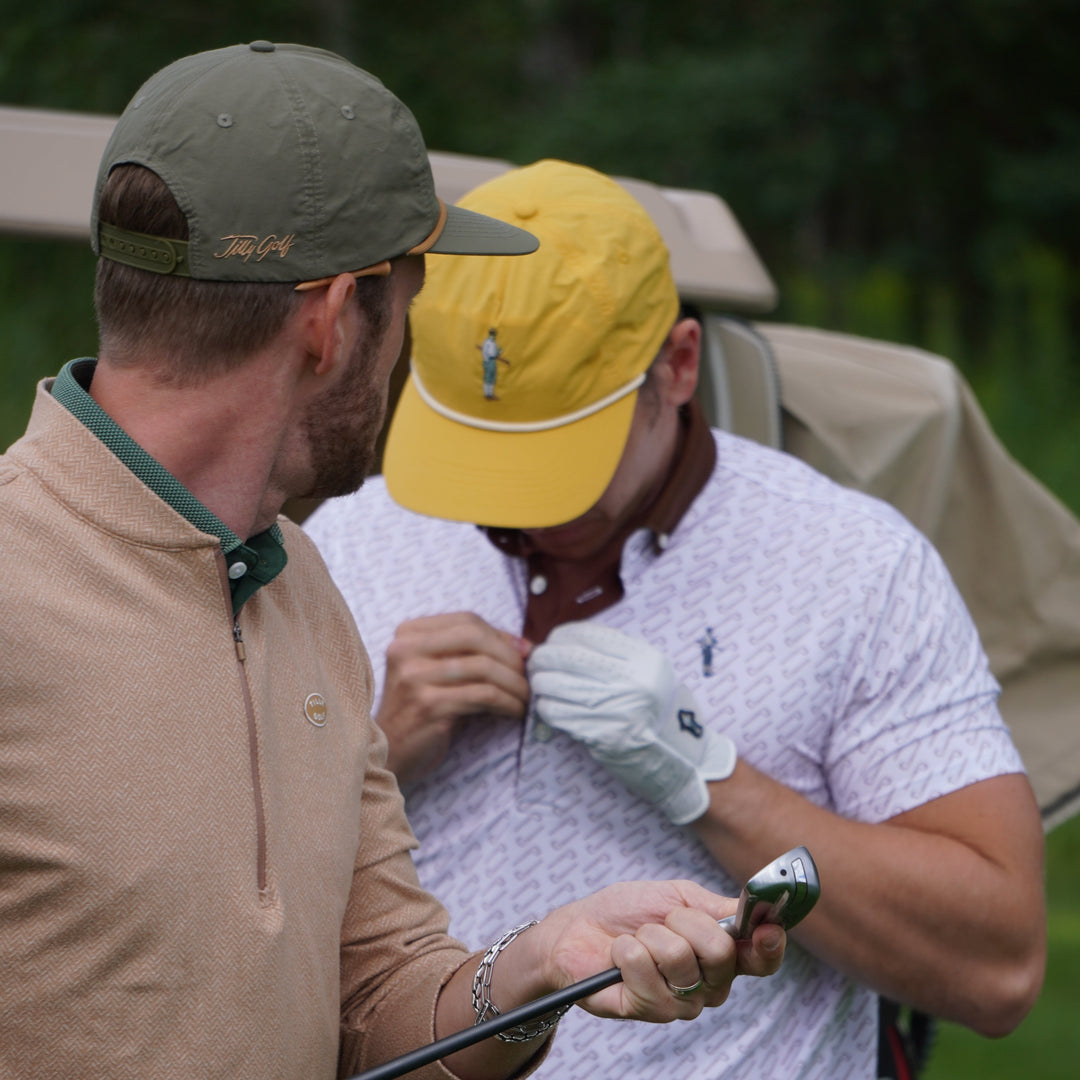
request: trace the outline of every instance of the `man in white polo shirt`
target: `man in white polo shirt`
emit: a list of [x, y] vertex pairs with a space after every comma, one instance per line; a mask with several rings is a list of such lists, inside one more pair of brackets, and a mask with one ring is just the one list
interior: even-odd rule
[[[876, 1077], [878, 993], [997, 1036], [1013, 1029], [1036, 1000], [1044, 955], [1041, 823], [1022, 764], [996, 709], [997, 689], [970, 619], [935, 550], [889, 506], [835, 485], [793, 458], [708, 428], [694, 401], [701, 327], [681, 314], [663, 242], [644, 210], [614, 182], [582, 167], [545, 161], [481, 185], [461, 205], [523, 225], [542, 241], [530, 260], [441, 259], [413, 307], [413, 366], [390, 430], [382, 480], [324, 507], [306, 523], [352, 609], [376, 662], [382, 724], [421, 846], [417, 863], [423, 883], [446, 900], [457, 936], [481, 944], [512, 917], [623, 878], [684, 876], [729, 893], [761, 865], [798, 843], [812, 850], [822, 877], [822, 901], [791, 939], [783, 971], [771, 980], [737, 980], [726, 1009], [697, 1024], [642, 1032], [575, 1014], [539, 1074], [553, 1079], [792, 1076], [836, 1080]], [[494, 334], [507, 358], [495, 397], [485, 393], [483, 343]]]

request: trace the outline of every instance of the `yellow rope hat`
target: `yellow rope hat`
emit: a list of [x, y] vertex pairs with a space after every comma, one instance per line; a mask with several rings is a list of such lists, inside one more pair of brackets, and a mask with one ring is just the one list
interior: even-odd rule
[[540, 239], [539, 250], [525, 259], [448, 256], [429, 262], [427, 283], [411, 309], [413, 350], [410, 374], [392, 421], [383, 463], [389, 492], [403, 506], [428, 515], [492, 526], [535, 528], [567, 523], [591, 507], [607, 487], [621, 456], [644, 375], [678, 316], [678, 298], [664, 241], [646, 211], [618, 183], [586, 167], [549, 160], [503, 174], [473, 190], [458, 205], [520, 225]]

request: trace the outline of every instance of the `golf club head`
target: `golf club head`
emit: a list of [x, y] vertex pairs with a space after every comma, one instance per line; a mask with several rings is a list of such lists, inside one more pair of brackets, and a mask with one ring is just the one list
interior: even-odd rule
[[736, 914], [720, 921], [720, 925], [735, 939], [748, 938], [756, 926], [762, 923], [774, 923], [788, 930], [801, 921], [813, 907], [820, 895], [820, 884], [816, 866], [808, 850], [803, 845], [790, 850], [767, 865], [749, 879], [740, 894]]

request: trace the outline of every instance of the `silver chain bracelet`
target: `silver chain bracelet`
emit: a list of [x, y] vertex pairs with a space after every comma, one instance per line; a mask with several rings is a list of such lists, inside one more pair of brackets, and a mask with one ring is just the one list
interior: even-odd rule
[[[472, 1003], [475, 1013], [474, 1026], [492, 1017], [500, 1015], [500, 1011], [490, 999], [490, 987], [494, 963], [500, 953], [523, 932], [537, 924], [537, 919], [509, 931], [491, 945], [485, 953], [476, 971], [472, 985]], [[515, 1043], [529, 1041], [551, 1030], [572, 1006], [568, 1004], [553, 1011], [547, 1015], [496, 1034], [496, 1038], [502, 1041]]]

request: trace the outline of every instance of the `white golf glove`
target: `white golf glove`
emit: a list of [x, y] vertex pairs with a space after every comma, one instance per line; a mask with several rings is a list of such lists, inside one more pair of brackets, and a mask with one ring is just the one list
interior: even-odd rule
[[705, 729], [700, 710], [689, 691], [679, 682], [668, 657], [647, 643], [610, 628], [587, 621], [557, 626], [545, 643], [535, 647], [526, 663], [538, 719], [586, 745], [591, 755], [636, 794], [658, 807], [678, 826], [694, 821], [707, 810], [709, 798], [706, 782], [731, 776], [737, 755], [731, 738]]

